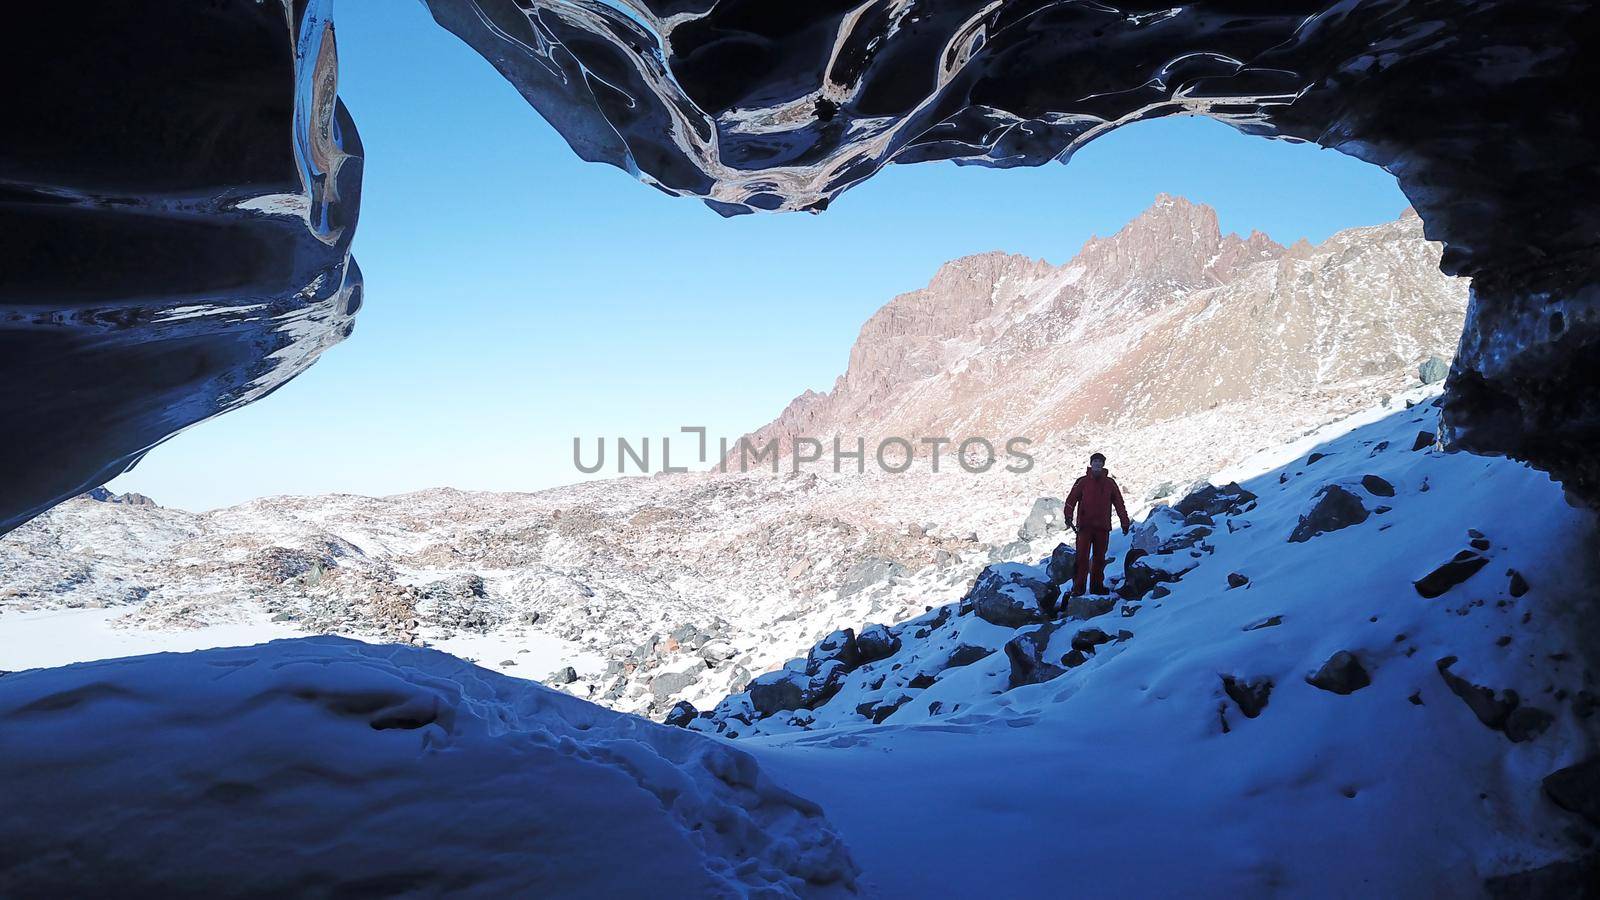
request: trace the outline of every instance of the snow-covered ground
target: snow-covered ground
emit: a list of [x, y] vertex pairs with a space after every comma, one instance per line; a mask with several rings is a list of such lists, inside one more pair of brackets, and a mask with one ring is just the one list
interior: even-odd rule
[[[1597, 834], [1594, 826], [1553, 804], [1539, 786], [1546, 775], [1594, 756], [1600, 731], [1594, 664], [1600, 613], [1595, 516], [1565, 504], [1559, 485], [1516, 462], [1412, 447], [1437, 418], [1430, 396], [1410, 410], [1374, 410], [1233, 469], [1257, 500], [1202, 527], [1153, 516], [1143, 533], [1180, 549], [1144, 559], [1173, 570], [1193, 564], [1162, 596], [1119, 601], [1103, 616], [1018, 628], [986, 622], [967, 605], [937, 610], [889, 630], [902, 644], [888, 657], [854, 668], [816, 708], [760, 715], [738, 694], [690, 726], [735, 735], [784, 783], [821, 803], [862, 865], [865, 882], [888, 897], [1006, 895], [1257, 897], [1481, 896], [1487, 879], [1584, 855]], [[1287, 540], [1330, 483], [1347, 487], [1367, 512], [1365, 520], [1294, 543]], [[1041, 660], [1059, 667], [1055, 678], [1017, 686], [1006, 643], [1032, 633], [1043, 634]], [[1464, 551], [1488, 559], [1481, 569], [1435, 598], [1424, 598], [1413, 583]], [[1310, 680], [1343, 650], [1366, 676], [1338, 684]], [[1266, 693], [1264, 708], [1245, 710], [1224, 680]], [[1111, 553], [1126, 556], [1131, 539], [1115, 535]], [[1070, 661], [1073, 641], [1100, 642]], [[789, 666], [803, 683], [804, 659]]]
[[[1549, 478], [1512, 461], [1446, 453], [1417, 435], [1437, 428], [1436, 389], [1420, 389], [1230, 468], [1248, 492], [1186, 519], [1158, 508], [1112, 546], [1114, 573], [1173, 572], [1177, 580], [1040, 624], [998, 624], [965, 588], [949, 587], [951, 603], [885, 629], [899, 644], [876, 661], [837, 666], [831, 695], [761, 715], [739, 694], [672, 730], [418, 648], [321, 638], [11, 673], [0, 684], [0, 894], [140, 887], [201, 890], [248, 871], [265, 893], [303, 890], [585, 896], [984, 896], [1275, 897], [1524, 896], [1534, 888], [1493, 881], [1521, 871], [1571, 894], [1571, 861], [1591, 852], [1598, 826], [1556, 805], [1540, 782], [1553, 772], [1596, 758], [1597, 531], [1593, 513], [1568, 506]], [[1001, 570], [1049, 585], [1045, 538]], [[1486, 560], [1426, 591], [1413, 584], [1450, 560]], [[1357, 501], [1332, 515], [1320, 508], [1331, 484]], [[1011, 650], [1033, 641], [1029, 679]], [[799, 681], [810, 677], [803, 659], [786, 668]], [[1151, 552], [1124, 568], [1134, 543]], [[50, 622], [39, 612], [6, 621]]]
[[652, 896], [842, 896], [854, 892], [856, 868], [816, 806], [780, 788], [742, 749], [610, 711], [540, 686], [487, 671], [436, 651], [323, 637], [183, 654], [160, 654], [9, 674], [0, 685], [0, 896], [336, 896], [611, 897]]

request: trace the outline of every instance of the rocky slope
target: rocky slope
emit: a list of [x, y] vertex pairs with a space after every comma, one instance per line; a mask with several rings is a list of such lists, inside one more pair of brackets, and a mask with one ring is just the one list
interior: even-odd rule
[[[1213, 211], [1164, 197], [1148, 213], [1060, 268], [997, 253], [951, 263], [927, 290], [897, 297], [868, 323], [836, 390], [798, 400], [768, 434], [822, 434], [814, 426], [923, 435], [925, 427], [999, 437], [1002, 429], [1030, 429], [1036, 466], [1029, 472], [970, 474], [951, 464], [903, 472], [714, 472], [590, 482], [532, 494], [432, 490], [384, 498], [338, 495], [267, 498], [201, 515], [98, 494], [69, 501], [0, 540], [0, 616], [45, 616], [60, 608], [112, 608], [118, 626], [157, 631], [262, 625], [440, 646], [508, 673], [551, 681], [614, 708], [662, 716], [680, 699], [708, 705], [780, 663], [845, 620], [901, 621], [960, 595], [981, 567], [1053, 547], [1051, 510], [1092, 448], [1104, 451], [1135, 507], [1417, 383], [1417, 361], [1447, 351], [1464, 303], [1464, 286], [1437, 275], [1437, 247], [1422, 240], [1414, 218], [1343, 233], [1315, 248], [1281, 248], [1262, 236], [1221, 236]], [[0, 642], [0, 669], [42, 663], [9, 661]], [[1267, 333], [1292, 324], [1292, 338]], [[1406, 292], [1428, 301], [1398, 304]], [[1115, 397], [1090, 387], [1116, 385]]]

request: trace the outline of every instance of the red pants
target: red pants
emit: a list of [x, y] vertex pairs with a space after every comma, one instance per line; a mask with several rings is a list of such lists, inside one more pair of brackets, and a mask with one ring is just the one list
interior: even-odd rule
[[1073, 594], [1084, 594], [1087, 581], [1092, 594], [1103, 594], [1107, 592], [1104, 581], [1104, 575], [1106, 564], [1106, 553], [1110, 534], [1110, 530], [1095, 530], [1081, 527], [1077, 529], [1076, 546], [1076, 567]]

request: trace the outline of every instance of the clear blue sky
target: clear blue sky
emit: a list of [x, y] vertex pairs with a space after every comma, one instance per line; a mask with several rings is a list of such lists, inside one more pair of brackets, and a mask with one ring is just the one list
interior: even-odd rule
[[572, 437], [669, 435], [685, 424], [733, 437], [769, 420], [801, 390], [830, 388], [863, 321], [893, 294], [923, 285], [942, 261], [995, 248], [1063, 262], [1092, 234], [1109, 235], [1165, 191], [1216, 207], [1224, 230], [1261, 229], [1283, 243], [1394, 218], [1407, 203], [1388, 174], [1328, 150], [1246, 137], [1207, 119], [1168, 119], [1127, 127], [1086, 147], [1068, 165], [1001, 171], [941, 164], [892, 167], [839, 199], [827, 213], [720, 217], [696, 201], [668, 197], [613, 168], [583, 163], [487, 64], [431, 20], [419, 2], [337, 0], [340, 92], [358, 123], [367, 152], [363, 208], [354, 250], [366, 276], [367, 295], [354, 334], [297, 379], [262, 402], [202, 424], [160, 446], [112, 488], [143, 491], [162, 503], [199, 510], [270, 494], [340, 492], [387, 494], [435, 486], [526, 491], [573, 481]]

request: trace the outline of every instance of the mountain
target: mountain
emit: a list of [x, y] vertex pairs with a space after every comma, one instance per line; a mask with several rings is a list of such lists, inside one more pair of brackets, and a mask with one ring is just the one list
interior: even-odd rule
[[984, 565], [1048, 551], [1059, 538], [1048, 517], [1091, 450], [1105, 451], [1135, 511], [1248, 456], [1285, 444], [1418, 384], [1415, 362], [1447, 351], [1463, 314], [1466, 285], [1437, 274], [1438, 247], [1424, 241], [1415, 218], [1340, 233], [1318, 246], [1281, 247], [1261, 235], [1222, 235], [1209, 208], [1164, 196], [1145, 214], [1060, 267], [1003, 253], [971, 257], [944, 265], [925, 289], [896, 297], [864, 325], [846, 373], [828, 394], [802, 394], [766, 433], [776, 435], [876, 434], [1029, 435], [1037, 465], [1025, 472], [968, 473], [953, 465], [895, 473], [820, 465], [804, 471], [705, 472], [593, 481], [530, 494], [433, 489], [378, 499], [344, 494], [264, 498], [206, 514], [93, 496], [67, 501], [0, 540], [0, 670], [167, 649], [184, 650], [303, 633], [330, 633], [438, 647], [509, 674], [542, 679], [616, 709], [661, 717], [680, 700], [712, 705], [847, 621], [904, 621], [961, 595]]
[[1440, 247], [1423, 239], [1421, 220], [1409, 210], [1395, 222], [1340, 232], [1318, 245], [1281, 246], [1257, 231], [1244, 238], [1221, 234], [1214, 209], [1162, 194], [1150, 208], [1110, 238], [1092, 239], [1064, 266], [998, 252], [966, 257], [944, 264], [925, 288], [897, 296], [867, 321], [851, 351], [846, 371], [827, 393], [805, 392], [774, 420], [748, 437], [757, 447], [775, 439], [784, 448], [803, 435], [828, 441], [834, 436], [1026, 436], [1041, 440], [1091, 425], [1133, 425], [1228, 403], [1311, 395], [1416, 365], [1432, 356], [1450, 357], [1464, 316], [1468, 283], [1439, 273]]

